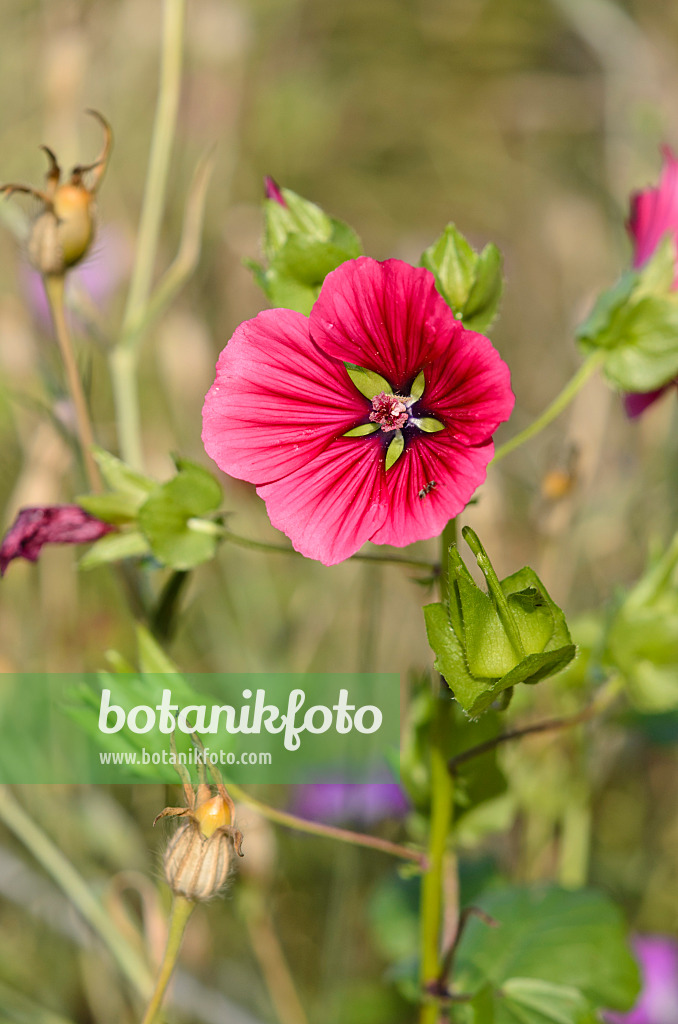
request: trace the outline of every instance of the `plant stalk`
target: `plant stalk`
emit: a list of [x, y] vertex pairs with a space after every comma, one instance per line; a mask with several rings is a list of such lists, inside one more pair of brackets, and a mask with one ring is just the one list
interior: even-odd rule
[[492, 462], [494, 464], [537, 435], [563, 412], [583, 386], [604, 361], [606, 354], [603, 350], [597, 350], [589, 356], [559, 394], [540, 416], [526, 428], [497, 449]]
[[175, 967], [186, 926], [195, 906], [194, 902], [188, 900], [181, 896], [174, 895], [168, 928], [167, 943], [153, 993], [143, 1018], [141, 1024], [154, 1024], [157, 1018], [170, 980]]
[[88, 408], [77, 364], [72, 340], [66, 319], [64, 301], [65, 279], [63, 275], [45, 275], [43, 279], [47, 297], [66, 375], [70, 395], [75, 409], [78, 437], [82, 457], [90, 489], [94, 492], [102, 492], [102, 483], [98, 467], [93, 456], [94, 437]]

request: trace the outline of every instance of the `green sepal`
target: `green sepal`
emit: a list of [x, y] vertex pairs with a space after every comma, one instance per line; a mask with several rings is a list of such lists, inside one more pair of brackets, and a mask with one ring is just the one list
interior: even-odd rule
[[421, 398], [424, 392], [426, 383], [424, 370], [422, 370], [415, 379], [410, 390], [410, 397], [417, 400]]
[[445, 425], [434, 417], [421, 417], [413, 421], [418, 428], [427, 433], [435, 433], [445, 429]]
[[156, 559], [163, 564], [179, 570], [188, 570], [212, 558], [219, 542], [218, 531], [209, 530], [214, 524], [206, 520], [207, 531], [193, 529], [190, 521], [213, 513], [219, 508], [222, 498], [221, 486], [207, 470], [187, 460], [177, 459], [178, 474], [169, 481], [156, 487], [139, 511], [139, 526], [147, 540]]
[[651, 258], [641, 270], [627, 272], [615, 285], [600, 296], [591, 314], [577, 331], [577, 340], [586, 355], [602, 349], [606, 354], [603, 366], [606, 377], [616, 386], [630, 392], [644, 392], [660, 388], [678, 374], [678, 293], [673, 289], [676, 261], [676, 242], [669, 234], [661, 243]]
[[398, 460], [402, 455], [405, 449], [405, 442], [401, 431], [397, 430], [386, 451], [385, 464], [386, 471], [388, 471]]
[[435, 275], [437, 289], [467, 329], [482, 332], [489, 328], [496, 317], [503, 289], [502, 262], [501, 254], [496, 246], [490, 243], [480, 253], [476, 252], [454, 224], [449, 223], [440, 236], [422, 255], [421, 264]]
[[149, 543], [140, 531], [128, 531], [130, 532], [110, 533], [99, 539], [79, 560], [78, 567], [82, 570], [89, 570], [104, 564], [120, 561], [126, 558], [139, 557], [148, 557], [151, 553]]
[[370, 435], [380, 430], [379, 424], [374, 423], [364, 423], [345, 432], [342, 436], [345, 437], [361, 437]]
[[117, 491], [136, 499], [141, 502], [149, 495], [156, 485], [155, 481], [141, 473], [133, 469], [121, 460], [102, 448], [94, 445], [92, 452], [94, 458], [100, 470], [105, 483], [113, 491]]
[[471, 545], [488, 585], [487, 593], [477, 586], [454, 545], [449, 552], [449, 602], [427, 605], [424, 611], [429, 642], [436, 656], [435, 665], [450, 685], [456, 699], [469, 716], [475, 717], [487, 710], [503, 693], [520, 683], [533, 684], [563, 669], [576, 654], [563, 613], [553, 601], [534, 571], [527, 567], [499, 581], [480, 542], [473, 532], [465, 528], [464, 535]]
[[365, 397], [370, 400], [382, 393], [393, 394], [392, 388], [386, 379], [374, 371], [363, 368], [349, 363], [345, 363], [346, 370], [350, 379], [359, 392]]

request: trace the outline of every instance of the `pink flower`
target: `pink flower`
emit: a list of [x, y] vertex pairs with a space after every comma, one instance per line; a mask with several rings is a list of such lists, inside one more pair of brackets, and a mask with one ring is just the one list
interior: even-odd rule
[[623, 1014], [607, 1012], [604, 1018], [609, 1024], [676, 1024], [678, 1020], [678, 943], [673, 939], [663, 936], [637, 936], [634, 940], [634, 948], [642, 972], [642, 991], [636, 1004], [630, 1012]]
[[[668, 147], [663, 147], [663, 153], [665, 162], [659, 186], [632, 195], [628, 229], [634, 244], [634, 254], [633, 265], [636, 269], [642, 267], [651, 257], [664, 237], [670, 233], [678, 243], [678, 161]], [[625, 396], [624, 401], [627, 414], [631, 419], [637, 417], [671, 387], [678, 384], [677, 379], [669, 381], [661, 388], [645, 393], [633, 393]], [[673, 287], [678, 289], [678, 267], [677, 263]]]
[[10, 562], [19, 557], [35, 562], [38, 558], [43, 545], [47, 543], [82, 543], [95, 541], [115, 528], [95, 518], [76, 505], [21, 508], [12, 526], [3, 538], [0, 548], [0, 577], [4, 574]]
[[[286, 309], [269, 310], [240, 325], [218, 360], [216, 379], [205, 400], [203, 440], [207, 452], [224, 472], [255, 484], [274, 526], [287, 534], [298, 552], [329, 565], [350, 557], [367, 541], [400, 546], [439, 535], [447, 521], [459, 513], [484, 479], [493, 454], [492, 433], [510, 415], [514, 403], [508, 368], [486, 337], [464, 329], [436, 289], [432, 273], [397, 260], [381, 262], [363, 257], [346, 262], [328, 275], [309, 317]], [[345, 364], [361, 367], [386, 379], [370, 400], [354, 385]], [[357, 427], [370, 432], [360, 436], [345, 436]]]

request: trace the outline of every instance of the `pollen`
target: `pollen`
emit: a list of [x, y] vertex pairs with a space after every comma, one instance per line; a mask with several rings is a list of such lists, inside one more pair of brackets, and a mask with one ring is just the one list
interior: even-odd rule
[[406, 404], [397, 396], [382, 391], [372, 399], [372, 411], [369, 416], [370, 421], [378, 424], [383, 432], [387, 432], [402, 428], [409, 418]]

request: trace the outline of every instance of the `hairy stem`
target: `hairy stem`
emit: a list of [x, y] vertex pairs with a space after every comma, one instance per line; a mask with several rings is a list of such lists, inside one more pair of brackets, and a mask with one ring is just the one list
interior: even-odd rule
[[[435, 994], [441, 970], [441, 953], [443, 922], [457, 917], [458, 907], [444, 906], [445, 896], [457, 898], [458, 885], [450, 883], [449, 871], [457, 872], [456, 858], [448, 858], [447, 843], [453, 820], [454, 780], [447, 767], [453, 711], [451, 694], [441, 677], [436, 684], [437, 697], [431, 729], [431, 812], [428, 851], [429, 866], [422, 880], [420, 930], [420, 983], [424, 1001], [421, 1008], [420, 1024], [436, 1024], [439, 1018], [439, 1005], [427, 997]], [[451, 520], [441, 534], [441, 572], [439, 588], [441, 600], [446, 604], [449, 597], [448, 550], [456, 541], [456, 520]]]
[[528, 735], [571, 728], [588, 721], [608, 708], [618, 696], [620, 689], [620, 680], [614, 676], [600, 691], [597, 697], [586, 707], [573, 715], [549, 719], [526, 726], [507, 731], [463, 752], [448, 760], [447, 765], [449, 773], [454, 774], [461, 765], [485, 753], [506, 742], [516, 740]]
[[65, 316], [64, 301], [65, 280], [63, 275], [48, 275], [43, 278], [47, 297], [66, 375], [69, 391], [75, 409], [78, 437], [82, 457], [89, 485], [93, 492], [99, 492], [103, 489], [99, 471], [93, 456], [94, 437], [89, 412], [78, 369], [71, 337]]
[[153, 1024], [157, 1018], [170, 980], [176, 964], [179, 951], [186, 926], [196, 904], [180, 896], [174, 895], [168, 928], [167, 943], [153, 993], [143, 1018], [141, 1024]]
[[[222, 537], [226, 541], [247, 549], [271, 553], [284, 554], [305, 557], [287, 545], [259, 541], [243, 537], [234, 533], [218, 524], [209, 524], [215, 528], [212, 532]], [[436, 573], [438, 568], [436, 564], [429, 561], [391, 555], [355, 554], [348, 560], [384, 564], [402, 565], [408, 567], [427, 570], [432, 573]], [[189, 527], [193, 528], [192, 524], [189, 520]]]
[[236, 800], [251, 806], [268, 819], [277, 824], [299, 831], [334, 840], [381, 851], [401, 859], [413, 861], [423, 868], [426, 864], [425, 855], [418, 851], [381, 838], [317, 822], [313, 822], [289, 813], [271, 807], [253, 797], [239, 786], [229, 781], [227, 785], [230, 793]]
[[585, 361], [559, 394], [540, 416], [526, 428], [497, 449], [492, 462], [497, 462], [537, 435], [563, 412], [583, 386], [604, 361], [605, 353], [601, 350], [597, 350]]

